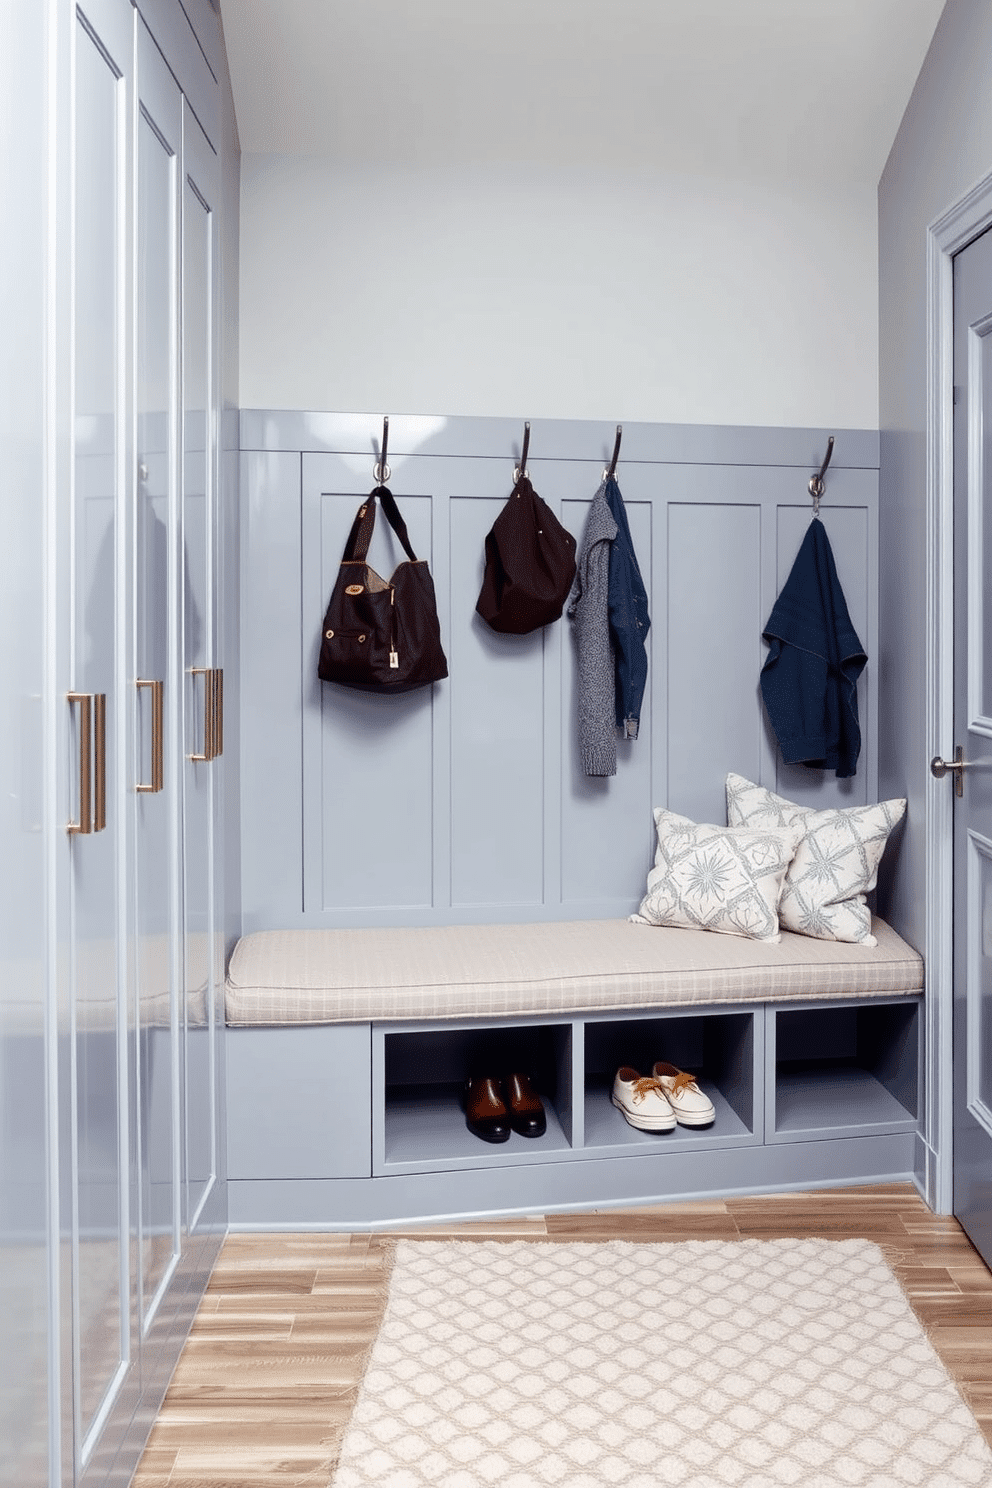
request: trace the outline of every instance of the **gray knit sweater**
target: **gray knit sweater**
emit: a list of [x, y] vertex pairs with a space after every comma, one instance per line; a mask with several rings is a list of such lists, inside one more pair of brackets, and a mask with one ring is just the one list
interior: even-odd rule
[[610, 545], [617, 535], [618, 527], [605, 500], [605, 482], [599, 488], [591, 504], [578, 553], [576, 573], [569, 599], [567, 613], [573, 623], [577, 654], [578, 723], [580, 754], [584, 773], [589, 776], [616, 775], [617, 763], [615, 681], [615, 659], [609, 630], [608, 593]]

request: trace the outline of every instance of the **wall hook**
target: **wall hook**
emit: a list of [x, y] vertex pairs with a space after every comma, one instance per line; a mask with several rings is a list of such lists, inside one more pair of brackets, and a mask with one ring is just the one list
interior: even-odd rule
[[618, 424], [617, 427], [614, 447], [612, 457], [608, 467], [603, 469], [603, 480], [606, 481], [614, 479], [620, 449], [622, 434], [622, 426]]
[[391, 472], [387, 462], [388, 436], [389, 421], [388, 416], [384, 416], [380, 459], [374, 466], [374, 478], [379, 485], [384, 485], [390, 478]]
[[521, 457], [519, 465], [514, 467], [514, 482], [516, 483], [527, 476], [527, 462], [530, 438], [530, 423], [525, 421]]
[[813, 501], [813, 516], [818, 518], [820, 501], [824, 493], [825, 488], [824, 481], [824, 476], [831, 460], [835, 441], [834, 436], [830, 435], [828, 439], [826, 454], [818, 474], [812, 477], [808, 484], [808, 489]]

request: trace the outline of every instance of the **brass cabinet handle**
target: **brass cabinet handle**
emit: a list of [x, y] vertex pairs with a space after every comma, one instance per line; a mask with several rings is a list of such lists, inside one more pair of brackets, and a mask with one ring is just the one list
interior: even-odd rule
[[106, 694], [100, 693], [93, 696], [94, 709], [93, 716], [95, 755], [94, 790], [94, 831], [98, 832], [106, 829]]
[[215, 758], [221, 756], [223, 751], [224, 691], [223, 685], [224, 675], [222, 668], [217, 668], [214, 673], [215, 681], [215, 730], [214, 734]]
[[195, 667], [190, 669], [191, 676], [204, 676], [204, 740], [202, 753], [191, 753], [188, 758], [197, 762], [211, 762], [223, 753], [223, 670], [218, 668]]
[[135, 789], [140, 793], [156, 793], [162, 791], [164, 778], [163, 763], [163, 703], [164, 685], [162, 680], [138, 679], [135, 686], [139, 689], [147, 688], [151, 690], [152, 718], [151, 763], [151, 783], [138, 782]]
[[211, 699], [211, 681], [212, 669], [203, 667], [194, 667], [189, 670], [192, 677], [204, 676], [204, 738], [203, 749], [201, 753], [194, 752], [189, 755], [190, 760], [196, 762], [207, 762], [213, 757], [210, 751], [212, 739], [212, 721], [213, 711]]
[[67, 831], [71, 834], [87, 835], [93, 831], [91, 807], [92, 790], [91, 769], [92, 694], [69, 692], [67, 698], [69, 704], [79, 704], [79, 729], [78, 736], [79, 758], [79, 781], [78, 820], [67, 823]]

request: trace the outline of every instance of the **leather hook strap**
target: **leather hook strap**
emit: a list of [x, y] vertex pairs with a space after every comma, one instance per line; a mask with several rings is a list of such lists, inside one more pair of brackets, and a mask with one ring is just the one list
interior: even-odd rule
[[357, 513], [344, 549], [342, 562], [357, 561], [366, 562], [375, 523], [377, 494], [381, 500], [383, 512], [389, 524], [399, 540], [410, 561], [418, 561], [410, 543], [406, 526], [392, 494], [386, 486], [380, 486], [377, 491], [373, 490]]

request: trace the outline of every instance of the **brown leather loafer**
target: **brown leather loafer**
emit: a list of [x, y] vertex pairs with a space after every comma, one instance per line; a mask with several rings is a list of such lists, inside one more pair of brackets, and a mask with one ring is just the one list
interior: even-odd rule
[[529, 1077], [525, 1074], [511, 1074], [503, 1079], [501, 1083], [504, 1101], [509, 1109], [509, 1119], [513, 1130], [526, 1137], [533, 1138], [542, 1136], [546, 1130], [546, 1115], [540, 1098], [533, 1089]]
[[501, 1143], [508, 1140], [511, 1133], [510, 1116], [499, 1089], [499, 1083], [494, 1077], [471, 1077], [466, 1083], [464, 1094], [464, 1106], [468, 1131], [483, 1140], [492, 1143]]

